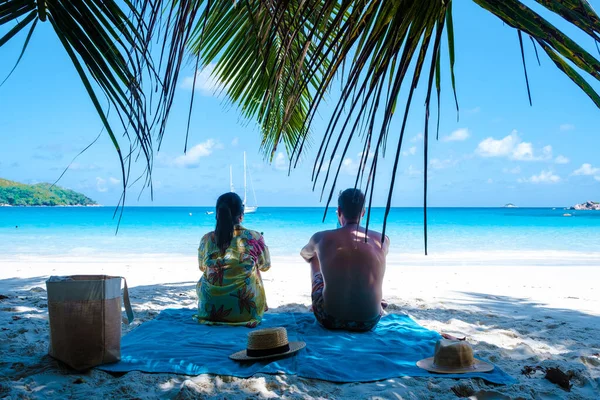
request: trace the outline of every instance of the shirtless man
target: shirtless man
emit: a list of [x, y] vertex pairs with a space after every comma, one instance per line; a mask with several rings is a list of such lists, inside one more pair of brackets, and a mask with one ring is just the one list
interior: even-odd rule
[[359, 224], [364, 214], [364, 195], [359, 189], [347, 189], [339, 195], [337, 213], [341, 228], [319, 232], [313, 235], [309, 242], [301, 251], [301, 255], [311, 266], [313, 311], [318, 322], [326, 328], [356, 331], [368, 331], [376, 326], [382, 314], [382, 286], [389, 243], [388, 237], [382, 244], [381, 234], [370, 230], [366, 232]]

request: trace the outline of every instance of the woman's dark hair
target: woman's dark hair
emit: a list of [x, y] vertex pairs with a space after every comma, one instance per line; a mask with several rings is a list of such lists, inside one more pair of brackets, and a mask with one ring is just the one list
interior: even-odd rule
[[215, 232], [217, 245], [223, 254], [229, 246], [233, 237], [233, 233], [234, 225], [239, 222], [240, 217], [243, 215], [244, 207], [241, 198], [236, 193], [228, 192], [219, 197], [216, 204], [216, 225]]

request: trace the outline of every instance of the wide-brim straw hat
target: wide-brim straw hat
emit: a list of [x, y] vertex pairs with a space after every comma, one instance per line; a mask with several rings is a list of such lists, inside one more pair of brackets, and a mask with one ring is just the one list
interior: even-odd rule
[[246, 349], [237, 352], [228, 356], [232, 359], [238, 361], [254, 361], [261, 360], [284, 357], [293, 354], [307, 346], [305, 342], [299, 341], [289, 342], [286, 329], [281, 326], [276, 328], [270, 328], [253, 331], [248, 334]]
[[465, 341], [457, 341], [441, 339], [436, 344], [434, 356], [418, 361], [417, 366], [430, 372], [450, 374], [456, 374], [482, 372], [489, 372], [494, 369], [494, 365], [475, 358], [474, 359], [472, 347]]

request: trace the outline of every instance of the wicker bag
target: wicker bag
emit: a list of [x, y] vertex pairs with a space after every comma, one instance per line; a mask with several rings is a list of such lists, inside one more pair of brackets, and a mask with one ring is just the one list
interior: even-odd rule
[[115, 362], [120, 360], [121, 318], [121, 280], [124, 280], [123, 299], [128, 319], [123, 318], [123, 322], [129, 323], [134, 319], [129, 298], [127, 284], [124, 278], [101, 275], [73, 275], [75, 276], [51, 277], [46, 281], [47, 288], [50, 335], [49, 355], [65, 363], [76, 370], [85, 370], [101, 364]]

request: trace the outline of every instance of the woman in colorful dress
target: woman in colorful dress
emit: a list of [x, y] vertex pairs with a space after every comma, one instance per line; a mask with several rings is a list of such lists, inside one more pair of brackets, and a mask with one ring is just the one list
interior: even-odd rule
[[241, 199], [236, 193], [225, 193], [218, 198], [216, 206], [216, 228], [202, 237], [198, 251], [199, 267], [203, 274], [197, 285], [198, 305], [198, 313], [195, 317], [200, 323], [211, 324], [243, 325], [253, 328], [261, 322], [264, 313], [267, 309], [266, 298], [261, 273], [270, 269], [270, 258], [268, 249], [261, 234], [243, 227], [244, 207]]

